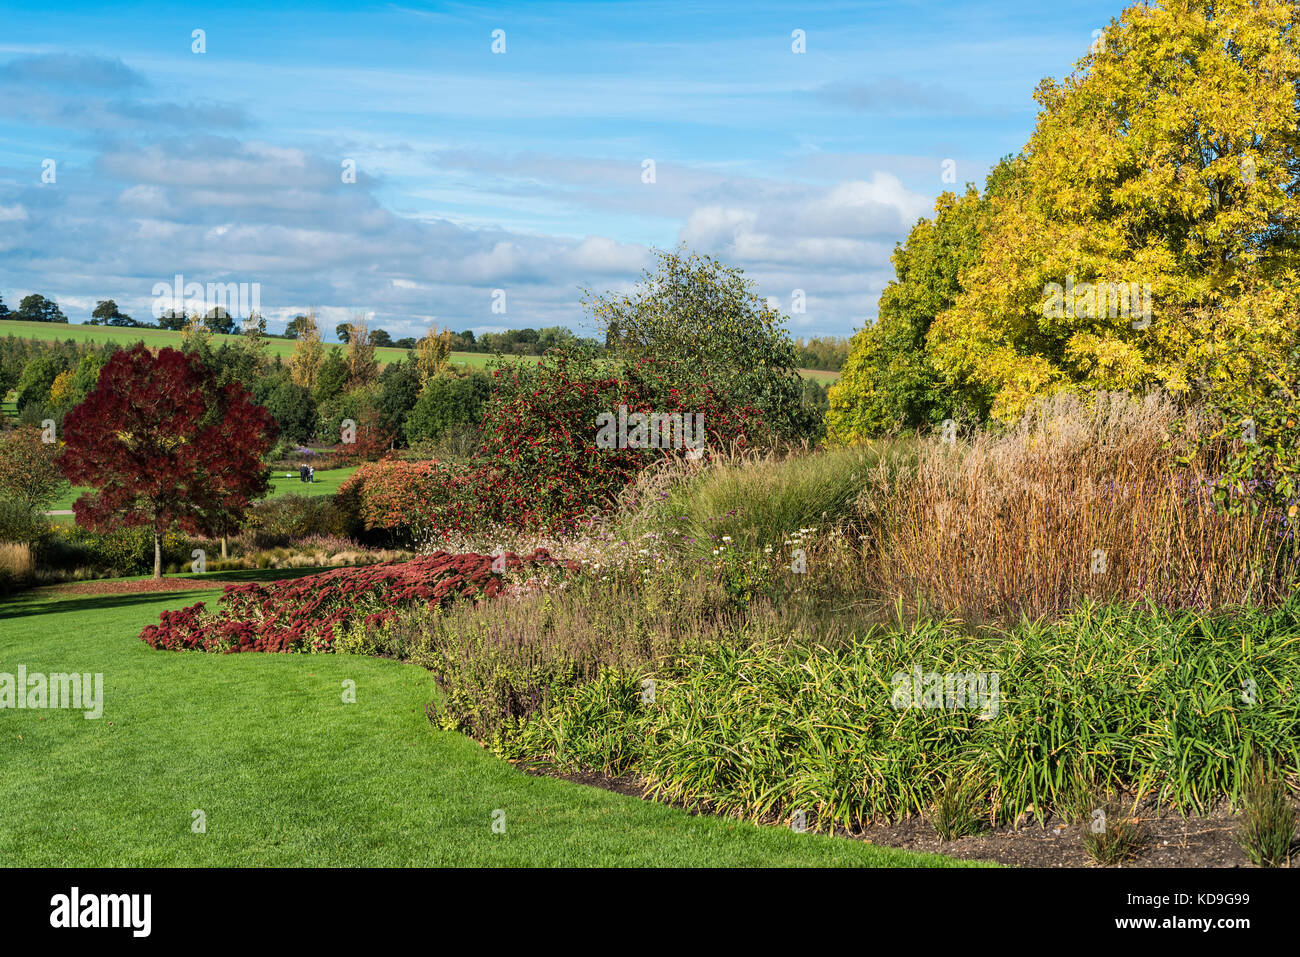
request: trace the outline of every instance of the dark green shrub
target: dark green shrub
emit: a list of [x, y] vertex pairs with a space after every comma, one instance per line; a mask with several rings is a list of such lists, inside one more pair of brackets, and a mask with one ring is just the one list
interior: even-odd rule
[[405, 418], [405, 432], [408, 443], [438, 439], [450, 430], [478, 425], [482, 420], [492, 389], [492, 376], [480, 370], [473, 370], [467, 373], [444, 371], [433, 376], [424, 384], [414, 405]]
[[265, 401], [265, 406], [280, 426], [282, 442], [299, 443], [308, 441], [315, 433], [317, 428], [317, 412], [315, 403], [307, 389], [286, 379], [275, 386]]
[[[152, 571], [154, 555], [152, 530], [146, 526], [118, 529], [105, 533], [98, 533], [73, 525], [55, 525], [37, 547], [37, 561], [40, 566], [56, 570], [71, 570], [77, 568], [90, 568], [122, 575], [139, 575]], [[191, 546], [187, 537], [177, 532], [168, 532], [162, 542], [164, 564], [173, 562], [188, 565], [191, 561]]]
[[390, 364], [379, 376], [380, 393], [378, 403], [382, 426], [387, 432], [399, 437], [405, 435], [405, 427], [409, 413], [416, 403], [421, 389], [420, 373], [414, 357], [408, 356], [405, 360]]

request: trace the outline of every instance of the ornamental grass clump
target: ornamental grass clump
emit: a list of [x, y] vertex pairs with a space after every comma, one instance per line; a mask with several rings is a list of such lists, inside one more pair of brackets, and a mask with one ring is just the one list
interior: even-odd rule
[[1249, 604], [1277, 604], [1296, 586], [1300, 555], [1295, 538], [1278, 532], [1288, 517], [1267, 506], [1227, 514], [1215, 495], [1223, 478], [1201, 450], [1196, 412], [1180, 413], [1169, 399], [1155, 394], [1138, 400], [1120, 393], [1101, 393], [1088, 399], [1066, 393], [1038, 402], [1009, 432], [980, 432], [968, 440], [944, 441], [942, 434], [923, 443], [915, 466], [901, 474], [875, 469], [858, 501], [864, 535], [864, 587], [936, 610], [979, 620], [1062, 613], [1084, 598], [1106, 601], [1153, 601], [1166, 607], [1210, 609]]
[[[777, 821], [802, 808], [812, 829], [857, 828], [870, 820], [931, 812], [952, 779], [976, 781], [991, 824], [1062, 814], [1079, 820], [1079, 780], [1093, 792], [1124, 793], [1183, 811], [1205, 811], [1244, 788], [1254, 754], [1269, 754], [1289, 774], [1296, 774], [1295, 742], [1300, 739], [1300, 601], [1276, 610], [1247, 610], [1231, 615], [1173, 614], [1153, 608], [1085, 605], [1057, 622], [1023, 622], [1011, 628], [972, 630], [958, 622], [921, 620], [905, 627], [871, 628], [829, 645], [779, 619], [755, 618], [716, 631], [707, 645], [634, 668], [604, 670], [595, 680], [574, 688], [504, 738], [498, 750], [513, 760], [575, 771], [634, 774], [658, 800], [757, 821]], [[947, 696], [950, 677], [984, 693]], [[937, 675], [942, 694], [915, 693]], [[656, 691], [651, 701], [638, 694], [648, 680]]]

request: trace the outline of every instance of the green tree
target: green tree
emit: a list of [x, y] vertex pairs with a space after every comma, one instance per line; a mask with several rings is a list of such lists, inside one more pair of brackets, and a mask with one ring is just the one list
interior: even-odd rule
[[408, 414], [416, 403], [421, 387], [421, 376], [414, 357], [409, 356], [402, 361], [393, 363], [386, 367], [379, 377], [380, 394], [378, 404], [381, 424], [385, 431], [395, 436], [404, 435], [404, 427]]
[[962, 289], [961, 277], [975, 263], [993, 210], [990, 199], [1011, 183], [1016, 161], [1004, 159], [987, 178], [985, 198], [971, 185], [961, 197], [945, 191], [936, 202], [934, 219], [922, 218], [891, 256], [896, 275], [882, 293], [877, 320], [855, 334], [840, 379], [829, 389], [827, 423], [831, 437], [841, 442], [940, 422], [945, 418], [984, 417], [990, 401], [979, 391], [946, 381], [927, 353], [927, 336], [936, 317], [953, 306]]
[[426, 381], [404, 423], [405, 434], [408, 442], [436, 439], [452, 428], [479, 426], [491, 395], [492, 377], [479, 369], [463, 373], [446, 369]]
[[50, 406], [50, 391], [56, 378], [69, 367], [67, 360], [62, 354], [49, 352], [38, 355], [29, 362], [16, 386], [17, 395], [16, 407], [20, 410], [30, 405]]
[[56, 303], [38, 294], [30, 294], [22, 299], [17, 312], [15, 318], [21, 321], [53, 323], [69, 323], [67, 318]]
[[708, 382], [732, 407], [755, 406], [773, 433], [790, 439], [815, 435], [821, 423], [802, 406], [803, 383], [797, 371], [794, 345], [784, 327], [784, 319], [759, 298], [739, 268], [727, 266], [712, 258], [683, 250], [658, 251], [655, 268], [646, 271], [640, 284], [629, 294], [609, 293], [598, 297], [584, 290], [584, 302], [596, 320], [608, 348], [622, 361], [653, 364], [669, 385]]
[[98, 325], [108, 325], [134, 327], [138, 325], [132, 317], [121, 312], [114, 300], [99, 300], [92, 313], [92, 317], [89, 324]]
[[1255, 312], [1243, 303], [1279, 283], [1295, 297], [1300, 209], [1300, 138], [1296, 90], [1300, 87], [1300, 16], [1294, 3], [1277, 0], [1173, 0], [1133, 6], [1112, 23], [1066, 81], [1044, 80], [1035, 95], [1042, 108], [1017, 183], [998, 200], [987, 236], [953, 306], [937, 317], [928, 336], [929, 358], [946, 380], [991, 395], [993, 416], [1009, 421], [1036, 395], [1064, 388], [1127, 390], [1158, 386], [1178, 394], [1197, 394], [1197, 381], [1226, 381], [1235, 362], [1232, 342], [1272, 349], [1289, 340], [1295, 315], [1269, 314], [1273, 327], [1264, 335], [1234, 327]]
[[170, 309], [163, 312], [158, 319], [158, 325], [160, 329], [172, 331], [179, 331], [183, 329], [187, 322], [187, 318], [183, 310]]
[[321, 364], [317, 376], [314, 395], [318, 404], [323, 404], [332, 398], [340, 396], [345, 390], [348, 379], [348, 366], [341, 350], [336, 346], [331, 348]]
[[223, 307], [213, 307], [203, 318], [203, 324], [211, 333], [226, 335], [234, 334], [236, 330], [235, 321], [228, 311]]
[[294, 317], [287, 323], [285, 333], [285, 338], [292, 339], [298, 339], [301, 334], [310, 326], [312, 329], [316, 329], [316, 323], [313, 315], [300, 314]]
[[269, 394], [265, 406], [279, 426], [281, 436], [294, 442], [301, 443], [309, 441], [315, 433], [318, 425], [316, 406], [308, 389], [291, 381], [281, 380]]

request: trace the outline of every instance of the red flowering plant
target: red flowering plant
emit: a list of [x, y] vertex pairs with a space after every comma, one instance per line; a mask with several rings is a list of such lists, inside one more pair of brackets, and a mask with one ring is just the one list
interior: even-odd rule
[[543, 548], [523, 557], [510, 552], [496, 557], [475, 553], [452, 554], [442, 551], [407, 562], [335, 569], [290, 580], [227, 585], [216, 610], [209, 611], [203, 602], [175, 611], [162, 611], [159, 624], [147, 626], [139, 637], [154, 649], [223, 652], [331, 652], [346, 627], [358, 621], [372, 628], [393, 619], [399, 607], [417, 604], [445, 605], [457, 599], [493, 598], [502, 592], [512, 571], [563, 568]]

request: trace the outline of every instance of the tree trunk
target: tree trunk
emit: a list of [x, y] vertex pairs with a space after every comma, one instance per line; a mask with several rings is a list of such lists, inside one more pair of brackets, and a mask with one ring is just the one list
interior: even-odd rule
[[153, 578], [160, 581], [162, 577], [162, 551], [161, 546], [162, 534], [155, 528], [154, 535], [154, 567]]
[[224, 534], [221, 539], [221, 555], [222, 559], [226, 559], [228, 557], [227, 552], [227, 538]]

